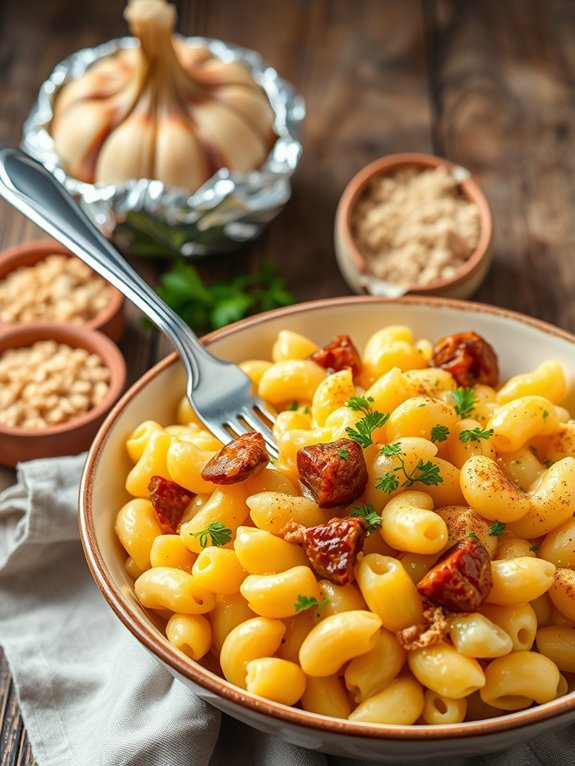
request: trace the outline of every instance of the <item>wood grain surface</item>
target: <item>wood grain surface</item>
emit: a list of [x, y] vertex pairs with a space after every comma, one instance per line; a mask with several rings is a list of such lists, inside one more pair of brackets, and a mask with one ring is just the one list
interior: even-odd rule
[[[575, 331], [575, 96], [575, 5], [569, 0], [420, 0], [291, 0], [283, 3], [260, 0], [178, 0], [180, 32], [221, 38], [259, 51], [305, 96], [308, 112], [303, 139], [303, 160], [294, 179], [292, 201], [260, 240], [241, 253], [213, 259], [201, 265], [202, 276], [209, 282], [251, 269], [264, 256], [278, 267], [298, 301], [349, 293], [334, 261], [332, 230], [337, 201], [348, 179], [366, 163], [386, 153], [408, 150], [432, 151], [468, 167], [485, 190], [494, 212], [493, 266], [476, 299], [522, 311]], [[73, 51], [126, 33], [118, 0], [85, 3], [72, 0], [0, 0], [0, 143], [18, 144], [22, 125], [40, 85], [57, 61]], [[0, 658], [0, 766], [28, 766], [34, 763], [7, 666]], [[131, 382], [170, 350], [167, 342], [142, 329], [136, 310], [128, 310], [128, 328], [122, 343]], [[0, 248], [42, 235], [28, 222], [0, 202]], [[134, 261], [139, 270], [154, 281], [160, 266]], [[0, 469], [0, 487], [13, 482], [13, 473]]]

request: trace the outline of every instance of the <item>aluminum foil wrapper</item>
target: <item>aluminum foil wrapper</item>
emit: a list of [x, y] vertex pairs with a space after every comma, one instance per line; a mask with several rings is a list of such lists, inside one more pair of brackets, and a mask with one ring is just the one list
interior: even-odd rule
[[53, 114], [53, 105], [58, 91], [67, 80], [79, 77], [96, 61], [123, 49], [137, 47], [136, 38], [126, 37], [107, 42], [97, 47], [78, 51], [59, 63], [41, 87], [35, 104], [24, 125], [21, 148], [45, 165], [75, 197], [95, 224], [122, 249], [140, 255], [172, 257], [179, 254], [195, 259], [204, 256], [233, 250], [258, 236], [269, 222], [279, 213], [291, 195], [290, 178], [301, 156], [301, 145], [295, 136], [305, 115], [304, 100], [256, 52], [209, 38], [197, 37], [179, 38], [188, 44], [204, 46], [223, 61], [240, 60], [250, 70], [254, 79], [267, 94], [275, 114], [274, 128], [278, 137], [263, 167], [248, 174], [235, 173], [223, 168], [193, 194], [180, 188], [168, 187], [159, 181], [146, 179], [134, 180], [121, 185], [88, 184], [68, 176], [61, 165], [48, 130]]

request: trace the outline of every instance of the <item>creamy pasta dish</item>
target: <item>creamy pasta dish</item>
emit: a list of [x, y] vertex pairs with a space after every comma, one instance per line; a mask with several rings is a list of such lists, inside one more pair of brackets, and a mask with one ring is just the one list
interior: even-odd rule
[[384, 724], [444, 724], [489, 718], [550, 701], [575, 687], [575, 423], [562, 405], [568, 385], [561, 363], [551, 360], [502, 382], [496, 353], [488, 340], [468, 331], [436, 341], [416, 340], [408, 326], [386, 326], [371, 336], [361, 354], [347, 335], [337, 336], [323, 348], [293, 331], [280, 331], [270, 360], [248, 360], [241, 365], [261, 397], [279, 410], [274, 430], [279, 450], [278, 460], [270, 460], [261, 434], [251, 433], [223, 446], [200, 422], [184, 397], [170, 425], [146, 420], [129, 436], [126, 447], [134, 464], [125, 481], [131, 498], [117, 514], [116, 532], [128, 555], [125, 565], [140, 603], [155, 614], [174, 648], [240, 687], [270, 700], [328, 716]]

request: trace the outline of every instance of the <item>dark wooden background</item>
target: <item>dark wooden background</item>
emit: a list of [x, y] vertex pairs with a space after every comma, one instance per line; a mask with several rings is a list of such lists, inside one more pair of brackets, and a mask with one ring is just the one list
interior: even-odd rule
[[[387, 153], [410, 150], [434, 152], [470, 168], [494, 207], [494, 264], [476, 299], [532, 314], [575, 332], [575, 3], [571, 0], [290, 0], [178, 0], [180, 32], [218, 37], [260, 51], [306, 98], [308, 114], [303, 137], [304, 155], [293, 184], [293, 200], [264, 236], [244, 253], [211, 260], [200, 267], [205, 279], [214, 280], [248, 270], [263, 256], [272, 260], [299, 301], [348, 293], [336, 266], [332, 242], [333, 219], [338, 199], [348, 179], [367, 162]], [[22, 125], [40, 85], [57, 61], [75, 50], [125, 34], [121, 0], [17, 0], [0, 0], [0, 143], [18, 144]], [[6, 663], [0, 658], [0, 766], [34, 764]], [[141, 329], [136, 312], [129, 310], [129, 325], [123, 344], [132, 381], [169, 350], [164, 342]], [[0, 248], [41, 236], [38, 230], [0, 202]], [[152, 280], [160, 267], [141, 262], [137, 266]], [[13, 481], [13, 474], [0, 469], [0, 487]]]

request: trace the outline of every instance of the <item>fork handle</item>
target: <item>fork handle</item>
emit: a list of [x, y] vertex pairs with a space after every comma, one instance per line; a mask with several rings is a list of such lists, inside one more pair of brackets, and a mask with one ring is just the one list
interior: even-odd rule
[[215, 359], [201, 344], [196, 336], [184, 321], [161, 300], [151, 287], [147, 284], [98, 230], [60, 182], [38, 162], [15, 147], [0, 147], [0, 195], [32, 221], [76, 255], [122, 293], [144, 313], [155, 325], [169, 337], [179, 352], [192, 382], [192, 388], [196, 387], [200, 378], [198, 364], [192, 353]]

